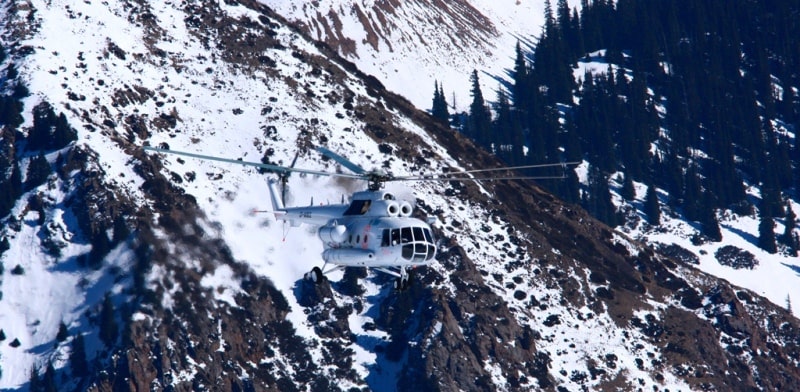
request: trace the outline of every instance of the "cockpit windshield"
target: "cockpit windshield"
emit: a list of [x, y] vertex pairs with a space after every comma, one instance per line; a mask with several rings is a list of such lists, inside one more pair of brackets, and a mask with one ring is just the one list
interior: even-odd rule
[[425, 227], [404, 227], [402, 228], [384, 229], [381, 244], [382, 247], [387, 247], [402, 246], [402, 250], [401, 254], [404, 259], [416, 262], [420, 262], [429, 260], [435, 256], [435, 247], [432, 234], [429, 228]]

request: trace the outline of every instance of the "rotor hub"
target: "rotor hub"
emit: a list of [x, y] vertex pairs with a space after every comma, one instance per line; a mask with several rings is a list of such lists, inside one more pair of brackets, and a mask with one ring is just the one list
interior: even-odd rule
[[384, 188], [385, 182], [390, 181], [394, 178], [385, 172], [376, 170], [370, 172], [364, 173], [364, 177], [368, 182], [368, 189], [371, 191], [377, 191]]

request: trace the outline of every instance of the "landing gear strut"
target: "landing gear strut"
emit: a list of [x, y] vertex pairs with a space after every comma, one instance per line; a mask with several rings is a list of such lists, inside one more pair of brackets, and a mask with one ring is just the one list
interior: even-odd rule
[[311, 271], [306, 273], [304, 276], [306, 280], [309, 280], [316, 284], [319, 284], [327, 280], [326, 275], [327, 274], [341, 269], [345, 266], [337, 265], [327, 270], [323, 270], [327, 266], [327, 262], [322, 268], [318, 267], [314, 267]]
[[404, 291], [410, 287], [412, 279], [412, 274], [403, 267], [400, 272], [400, 276], [395, 279], [394, 284], [394, 288], [399, 291]]

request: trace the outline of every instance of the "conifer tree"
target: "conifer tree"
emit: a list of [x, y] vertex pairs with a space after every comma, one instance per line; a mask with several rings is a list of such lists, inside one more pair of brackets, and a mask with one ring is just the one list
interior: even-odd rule
[[89, 364], [87, 359], [84, 338], [82, 334], [78, 333], [74, 340], [72, 341], [70, 359], [69, 358], [73, 378], [81, 378], [87, 376], [89, 373]]
[[21, 113], [23, 109], [22, 104], [17, 97], [11, 96], [10, 97], [4, 96], [0, 96], [0, 127], [6, 125], [13, 129], [18, 127], [24, 121]]
[[798, 252], [798, 247], [800, 247], [795, 236], [794, 231], [796, 227], [796, 216], [791, 206], [791, 203], [787, 202], [786, 204], [785, 229], [783, 234], [780, 238], [782, 243], [787, 247], [789, 254], [793, 256], [797, 256]]
[[433, 117], [437, 119], [442, 123], [446, 125], [449, 124], [449, 120], [450, 116], [447, 103], [444, 95], [443, 88], [436, 80], [434, 90], [434, 95], [432, 105], [431, 113]]
[[580, 34], [578, 21], [574, 21], [573, 17], [577, 19], [577, 14], [571, 14], [567, 0], [558, 0], [556, 8], [556, 18], [559, 30], [561, 34], [564, 45], [568, 52], [570, 62], [576, 60], [579, 55], [583, 53], [582, 43], [579, 41]]
[[492, 141], [490, 133], [491, 129], [491, 114], [485, 102], [480, 86], [477, 70], [473, 70], [471, 77], [471, 95], [473, 99], [470, 108], [467, 129], [468, 136], [474, 138], [478, 144], [483, 146], [489, 149]]
[[625, 172], [621, 191], [621, 196], [628, 201], [633, 201], [636, 195], [635, 192], [635, 188], [631, 176], [627, 173]]
[[575, 82], [570, 64], [572, 63], [569, 52], [565, 46], [564, 41], [553, 16], [549, 0], [545, 1], [545, 23], [542, 35], [539, 40], [533, 60], [533, 71], [542, 86], [546, 87], [546, 96], [550, 105], [559, 102], [571, 102]]
[[35, 366], [31, 368], [29, 379], [29, 392], [42, 392], [42, 385], [38, 374], [38, 370]]
[[27, 139], [28, 143], [26, 147], [28, 151], [44, 150], [50, 148], [52, 142], [51, 137], [54, 126], [56, 122], [56, 117], [50, 104], [45, 101], [37, 105], [33, 109], [33, 126], [29, 132]]
[[25, 189], [28, 190], [32, 189], [44, 183], [52, 172], [52, 168], [42, 152], [40, 152], [36, 157], [32, 158], [29, 164], [26, 177]]
[[8, 180], [4, 181], [0, 178], [0, 187], [3, 191], [0, 194], [0, 217], [6, 216], [11, 210], [19, 197], [22, 193], [22, 174], [19, 169], [19, 165], [14, 160], [11, 170], [11, 176], [9, 176]]
[[569, 203], [578, 203], [581, 201], [580, 188], [580, 183], [577, 175], [575, 172], [574, 168], [566, 168], [566, 178], [563, 180], [564, 184], [560, 189], [559, 196], [565, 201]]
[[18, 75], [18, 71], [15, 64], [13, 62], [7, 66], [6, 71], [6, 78], [10, 80], [11, 80], [15, 79]]
[[697, 221], [700, 217], [702, 205], [702, 189], [700, 180], [695, 167], [691, 166], [686, 173], [684, 182], [683, 201], [683, 207], [686, 218], [691, 221]]
[[660, 210], [657, 192], [654, 185], [650, 184], [647, 188], [644, 207], [644, 211], [647, 217], [649, 223], [654, 226], [658, 226], [660, 223]]
[[60, 149], [66, 146], [70, 143], [77, 140], [77, 131], [70, 126], [64, 113], [60, 113], [55, 122], [51, 144], [53, 149]]
[[587, 204], [584, 207], [598, 219], [603, 222], [612, 227], [616, 226], [618, 223], [616, 208], [612, 202], [610, 190], [608, 184], [608, 177], [595, 166], [591, 166], [589, 170], [588, 184], [588, 196], [586, 200]]
[[[522, 146], [514, 144], [519, 142], [515, 136], [521, 132], [515, 117], [512, 112], [509, 99], [501, 87], [498, 91], [496, 110], [497, 115], [494, 121], [492, 130], [493, 142], [496, 154], [502, 158], [506, 163], [512, 166], [521, 164]], [[519, 154], [516, 153], [519, 148]]]
[[42, 379], [42, 392], [58, 392], [58, 386], [56, 382], [56, 373], [54, 368], [52, 362], [49, 362], [44, 375]]
[[760, 212], [761, 215], [758, 229], [759, 230], [758, 245], [761, 249], [773, 254], [777, 252], [776, 240], [774, 232], [774, 228], [775, 224], [768, 208], [763, 208], [763, 202]]
[[66, 324], [63, 321], [59, 323], [59, 328], [56, 337], [57, 342], [61, 342], [65, 341], [68, 336], [68, 332]]
[[88, 255], [88, 266], [94, 269], [98, 269], [100, 268], [105, 257], [110, 251], [112, 249], [112, 245], [105, 231], [101, 231], [92, 236], [91, 243], [92, 247]]
[[105, 343], [107, 347], [111, 347], [116, 341], [118, 334], [118, 326], [115, 317], [114, 307], [110, 296], [106, 295], [103, 302], [100, 314], [100, 327], [99, 338]]
[[716, 215], [716, 210], [709, 199], [711, 198], [707, 192], [704, 196], [705, 200], [700, 210], [700, 218], [701, 230], [703, 234], [714, 242], [718, 242], [722, 240], [721, 230]]
[[[8, 237], [4, 236], [0, 241], [0, 256], [2, 256], [4, 252], [10, 249], [11, 249], [11, 245], [8, 241]], [[3, 272], [3, 268], [1, 263], [0, 265], [0, 274], [4, 273]]]
[[516, 56], [515, 58], [512, 97], [514, 107], [518, 109], [523, 108], [528, 108], [530, 104], [530, 100], [529, 98], [531, 89], [530, 86], [528, 67], [524, 52], [522, 50], [519, 41], [517, 41], [515, 49]]

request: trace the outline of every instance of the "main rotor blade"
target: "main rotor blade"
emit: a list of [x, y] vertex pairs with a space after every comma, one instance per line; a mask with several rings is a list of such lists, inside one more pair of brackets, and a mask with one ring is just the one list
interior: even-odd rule
[[531, 176], [530, 175], [498, 177], [493, 178], [487, 177], [468, 177], [464, 176], [478, 173], [485, 173], [504, 171], [508, 171], [533, 168], [554, 167], [560, 166], [565, 167], [569, 165], [575, 165], [581, 162], [565, 162], [563, 163], [538, 164], [485, 169], [478, 169], [463, 171], [459, 171], [436, 174], [427, 174], [411, 176], [400, 176], [394, 177], [390, 180], [397, 181], [409, 180], [407, 181], [428, 180], [432, 179], [441, 181], [454, 180], [481, 180], [504, 179], [542, 179], [563, 178], [566, 176]]
[[294, 172], [317, 175], [342, 177], [358, 179], [362, 179], [362, 176], [348, 174], [327, 172], [315, 170], [302, 169], [254, 162], [224, 158], [180, 151], [158, 148], [147, 146], [143, 146], [144, 150], [177, 155], [180, 155], [199, 159], [210, 160], [247, 166], [251, 166], [274, 171], [281, 173]]
[[531, 165], [526, 165], [506, 167], [494, 168], [482, 169], [478, 169], [456, 172], [452, 172], [452, 174], [467, 174], [487, 172], [495, 171], [516, 170], [535, 168], [554, 167], [560, 166], [565, 167], [569, 165], [577, 165], [582, 162], [560, 162], [558, 163], [537, 164]]
[[441, 182], [448, 181], [490, 181], [513, 180], [535, 180], [558, 179], [564, 179], [567, 177], [563, 175], [561, 176], [514, 176], [492, 177], [451, 177], [441, 176], [443, 177], [431, 176], [399, 177], [387, 179], [386, 181], [437, 181]]
[[338, 163], [352, 171], [354, 173], [358, 174], [362, 174], [366, 172], [366, 170], [354, 163], [350, 161], [338, 154], [322, 146], [316, 148], [317, 151], [326, 156], [332, 159]]

